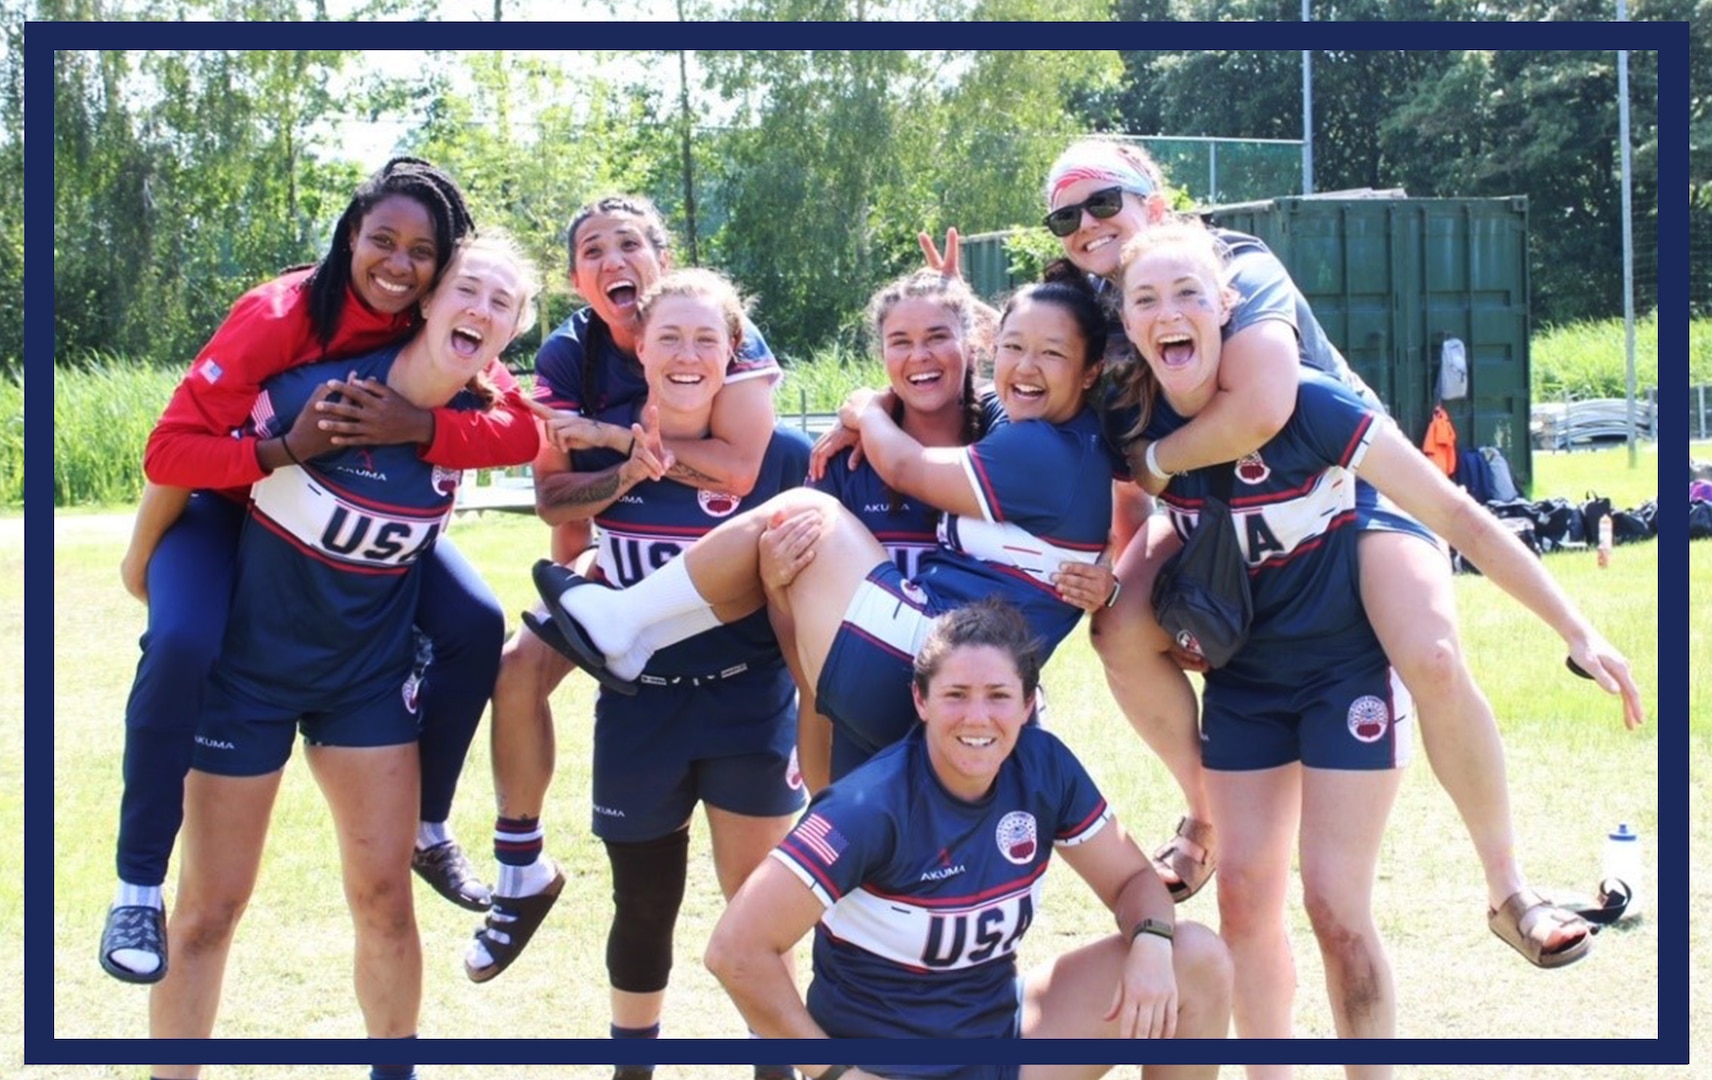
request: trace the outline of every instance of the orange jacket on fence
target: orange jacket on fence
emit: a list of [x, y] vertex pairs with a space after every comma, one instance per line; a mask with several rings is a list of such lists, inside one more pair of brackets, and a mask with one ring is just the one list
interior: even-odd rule
[[1432, 419], [1424, 437], [1422, 447], [1425, 454], [1448, 476], [1454, 476], [1456, 469], [1457, 457], [1455, 428], [1441, 404], [1435, 407]]

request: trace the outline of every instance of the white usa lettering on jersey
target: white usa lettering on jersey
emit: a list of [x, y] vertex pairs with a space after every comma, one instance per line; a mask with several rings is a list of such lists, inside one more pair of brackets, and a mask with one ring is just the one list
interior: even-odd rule
[[[1325, 535], [1340, 516], [1354, 511], [1356, 503], [1355, 475], [1350, 470], [1333, 466], [1316, 475], [1305, 491], [1280, 493], [1270, 502], [1233, 507], [1232, 513], [1245, 559], [1251, 567], [1288, 557], [1304, 545]], [[1173, 504], [1168, 506], [1175, 531], [1185, 539], [1193, 530], [1199, 514]]]
[[278, 469], [251, 487], [257, 518], [323, 561], [349, 568], [403, 568], [415, 562], [434, 543], [453, 510], [449, 497], [442, 506], [417, 510], [357, 501], [339, 494], [303, 468], [295, 465]]
[[[1018, 880], [1014, 886], [965, 905], [940, 903], [920, 904], [905, 896], [882, 895], [861, 887], [846, 895], [824, 913], [820, 924], [833, 936], [889, 962], [917, 970], [942, 971], [974, 967], [1014, 953], [1032, 923], [1041, 901], [1042, 882], [1047, 863], [1042, 861], [1028, 878]], [[775, 857], [826, 902], [829, 898], [808, 873], [792, 859], [775, 851]]]
[[600, 533], [597, 562], [607, 581], [623, 588], [633, 586], [680, 554], [695, 537], [664, 536], [648, 531], [617, 528], [608, 523]]

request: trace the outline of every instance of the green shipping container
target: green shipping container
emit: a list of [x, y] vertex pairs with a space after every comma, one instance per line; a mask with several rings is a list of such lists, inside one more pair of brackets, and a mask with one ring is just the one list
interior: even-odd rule
[[1406, 435], [1418, 445], [1438, 403], [1439, 363], [1446, 338], [1464, 342], [1469, 375], [1467, 396], [1443, 402], [1457, 432], [1458, 450], [1494, 445], [1502, 451], [1520, 490], [1531, 489], [1529, 332], [1530, 328], [1526, 197], [1487, 199], [1439, 199], [1332, 195], [1288, 198], [1211, 208], [1202, 213], [1214, 225], [1259, 236], [1282, 260], [1328, 335], [1358, 373], [1379, 394]]

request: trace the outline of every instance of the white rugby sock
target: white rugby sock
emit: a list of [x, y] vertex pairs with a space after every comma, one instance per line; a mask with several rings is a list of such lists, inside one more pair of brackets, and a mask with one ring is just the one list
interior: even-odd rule
[[158, 908], [164, 908], [162, 886], [145, 886], [128, 883], [120, 880], [112, 906], [144, 906]]
[[522, 866], [499, 864], [499, 877], [494, 890], [498, 895], [506, 897], [523, 897], [540, 893], [552, 882], [554, 875], [552, 864], [543, 856], [538, 856], [534, 862]]
[[[499, 876], [494, 889], [495, 898], [528, 896], [542, 893], [554, 878], [554, 867], [543, 854], [527, 865], [499, 864]], [[465, 961], [472, 969], [486, 968], [495, 961], [485, 945], [486, 934], [496, 934], [500, 944], [509, 944], [509, 937], [502, 928], [508, 920], [503, 915], [490, 913], [489, 921], [498, 925], [477, 934], [466, 951]]]
[[[138, 906], [164, 909], [162, 886], [142, 886], [120, 881], [113, 903], [114, 907]], [[161, 966], [163, 958], [156, 953], [135, 949], [115, 949], [111, 955], [113, 962], [126, 969], [141, 975], [151, 974]]]
[[[697, 611], [703, 611], [711, 618], [712, 608], [695, 587], [681, 557], [674, 559], [635, 585], [620, 591], [585, 586], [571, 589], [561, 596], [560, 603], [577, 621], [611, 662], [624, 657], [638, 642], [645, 630]], [[654, 642], [649, 651], [688, 637], [700, 629], [678, 629], [670, 632], [676, 635]]]
[[415, 846], [417, 850], [424, 851], [453, 839], [447, 822], [437, 822], [419, 821], [417, 836]]
[[620, 679], [633, 680], [639, 676], [655, 652], [660, 649], [692, 637], [722, 624], [711, 607], [702, 607], [645, 626], [639, 633], [633, 645], [623, 656], [609, 658], [609, 670]]

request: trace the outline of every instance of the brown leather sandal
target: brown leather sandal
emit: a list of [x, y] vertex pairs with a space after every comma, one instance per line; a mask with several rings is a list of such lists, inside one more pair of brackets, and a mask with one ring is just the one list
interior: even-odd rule
[[1181, 903], [1197, 894], [1212, 877], [1216, 869], [1216, 860], [1212, 850], [1214, 831], [1210, 823], [1185, 816], [1179, 819], [1173, 838], [1155, 852], [1152, 857], [1156, 869], [1165, 882], [1174, 902]]
[[1489, 925], [1493, 933], [1536, 966], [1549, 969], [1568, 965], [1584, 957], [1591, 949], [1593, 928], [1584, 918], [1565, 908], [1552, 903], [1532, 889], [1525, 888], [1513, 894], [1495, 911], [1489, 911]]

